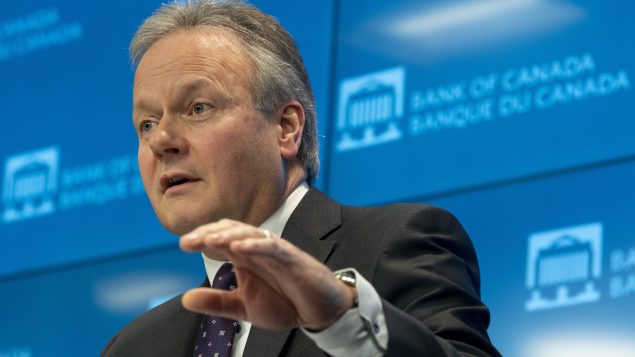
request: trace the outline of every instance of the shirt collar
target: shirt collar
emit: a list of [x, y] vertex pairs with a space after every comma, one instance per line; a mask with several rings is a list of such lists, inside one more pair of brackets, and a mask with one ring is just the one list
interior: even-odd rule
[[[308, 192], [309, 188], [305, 181], [292, 191], [292, 192], [278, 209], [264, 222], [258, 228], [266, 229], [276, 236], [281, 236], [283, 230], [292, 213], [297, 207], [304, 196]], [[224, 262], [208, 258], [205, 254], [200, 254], [202, 255], [206, 271], [208, 278], [211, 282]]]

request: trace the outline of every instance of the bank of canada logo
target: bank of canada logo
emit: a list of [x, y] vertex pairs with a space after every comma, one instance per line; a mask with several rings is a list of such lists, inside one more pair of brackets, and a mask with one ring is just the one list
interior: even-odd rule
[[3, 203], [3, 210], [2, 219], [4, 223], [8, 223], [27, 219], [49, 214], [55, 211], [54, 195], [57, 191], [59, 151], [56, 147], [50, 147], [7, 157], [5, 161], [2, 199]]
[[530, 297], [525, 306], [527, 311], [534, 311], [592, 302], [599, 300], [601, 296], [597, 286], [597, 282], [601, 275], [602, 233], [602, 223], [593, 223], [584, 225], [532, 234], [529, 238], [529, 245], [527, 265], [527, 287], [530, 291]]
[[400, 139], [404, 133], [399, 124], [404, 113], [404, 92], [405, 70], [402, 66], [345, 80], [340, 84], [337, 119], [337, 131], [339, 135], [336, 146], [338, 151], [346, 151], [384, 143]]

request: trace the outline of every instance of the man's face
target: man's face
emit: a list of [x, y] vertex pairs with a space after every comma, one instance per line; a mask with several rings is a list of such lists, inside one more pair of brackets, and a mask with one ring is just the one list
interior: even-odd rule
[[140, 62], [135, 75], [133, 99], [133, 122], [139, 137], [138, 161], [145, 190], [160, 221], [171, 232], [181, 235], [199, 226], [223, 218], [230, 218], [258, 225], [279, 205], [282, 186], [283, 166], [277, 139], [276, 122], [252, 107], [250, 94], [253, 71], [240, 43], [234, 35], [222, 30], [207, 28], [168, 35], [152, 45]]

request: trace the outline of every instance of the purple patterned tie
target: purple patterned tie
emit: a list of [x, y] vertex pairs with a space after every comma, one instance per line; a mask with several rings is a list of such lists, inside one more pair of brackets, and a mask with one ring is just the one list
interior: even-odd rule
[[[204, 315], [199, 330], [193, 356], [196, 357], [229, 357], [233, 346], [235, 333], [237, 329], [238, 323], [234, 320], [214, 316]], [[236, 277], [231, 263], [224, 263], [217, 273], [212, 284], [212, 288], [228, 290], [233, 290], [237, 287]]]

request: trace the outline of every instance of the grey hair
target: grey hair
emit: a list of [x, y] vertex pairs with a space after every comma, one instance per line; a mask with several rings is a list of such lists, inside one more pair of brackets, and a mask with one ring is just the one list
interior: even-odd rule
[[286, 101], [297, 100], [303, 107], [305, 115], [305, 123], [298, 157], [303, 164], [307, 175], [307, 184], [312, 185], [317, 177], [319, 168], [319, 157], [314, 96], [307, 73], [295, 42], [291, 36], [280, 24], [277, 20], [252, 6], [239, 1], [200, 0], [183, 3], [176, 2], [162, 5], [153, 15], [146, 19], [134, 35], [129, 48], [132, 65], [136, 66], [149, 48], [157, 41], [166, 35], [194, 29], [199, 26], [209, 26], [227, 30], [237, 35], [242, 41], [246, 53], [254, 67], [254, 75], [251, 101], [255, 109], [270, 113]]

